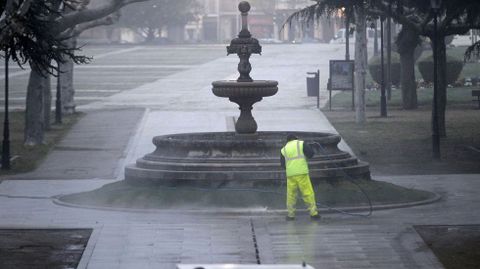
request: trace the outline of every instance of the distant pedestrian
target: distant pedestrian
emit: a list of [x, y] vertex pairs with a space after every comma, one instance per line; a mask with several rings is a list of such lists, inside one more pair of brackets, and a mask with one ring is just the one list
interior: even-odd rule
[[307, 158], [312, 158], [314, 154], [313, 149], [308, 144], [301, 140], [293, 134], [289, 134], [287, 137], [287, 143], [281, 150], [281, 166], [286, 169], [287, 183], [287, 192], [286, 203], [288, 214], [287, 212], [286, 220], [295, 220], [295, 215], [297, 196], [297, 190], [300, 189], [303, 200], [307, 206], [312, 219], [320, 219], [320, 215], [318, 213], [315, 199], [315, 195], [309, 175], [309, 170], [307, 160]]

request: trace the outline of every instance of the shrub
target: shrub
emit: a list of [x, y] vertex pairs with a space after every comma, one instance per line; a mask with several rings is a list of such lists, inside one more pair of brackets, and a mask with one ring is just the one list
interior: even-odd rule
[[[373, 80], [380, 85], [381, 81], [381, 59], [380, 55], [376, 56], [373, 56], [369, 61], [368, 68]], [[397, 53], [392, 52], [391, 57], [391, 80], [392, 84], [398, 86], [400, 82], [400, 63], [399, 54]], [[386, 53], [384, 59], [385, 69], [387, 68], [387, 64]]]
[[[464, 65], [463, 60], [447, 55], [446, 72], [446, 80], [447, 84], [453, 84], [458, 80], [459, 76], [462, 71]], [[421, 58], [418, 62], [418, 68], [424, 80], [429, 83], [433, 82], [433, 58], [431, 53]]]

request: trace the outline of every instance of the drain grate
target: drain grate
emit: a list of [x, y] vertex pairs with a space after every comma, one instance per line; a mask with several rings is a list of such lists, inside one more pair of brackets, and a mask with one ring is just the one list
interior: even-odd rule
[[253, 245], [254, 243], [255, 255], [257, 264], [261, 264], [260, 255], [258, 246], [257, 242], [257, 238], [255, 233], [255, 229], [252, 218], [251, 220], [250, 218], [250, 223], [252, 235]]

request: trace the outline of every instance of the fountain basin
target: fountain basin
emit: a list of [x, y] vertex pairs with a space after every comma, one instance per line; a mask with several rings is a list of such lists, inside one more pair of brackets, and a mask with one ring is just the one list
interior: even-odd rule
[[261, 101], [263, 97], [271, 96], [277, 93], [278, 89], [278, 82], [269, 80], [257, 80], [246, 82], [232, 81], [214, 81], [212, 84], [212, 92], [219, 97], [228, 97], [230, 101], [239, 104], [240, 114], [235, 124], [235, 131], [240, 134], [252, 134], [256, 133], [258, 126], [252, 114], [252, 111], [254, 103]]
[[[280, 184], [285, 178], [285, 171], [280, 166], [280, 150], [284, 145], [287, 132], [259, 132], [253, 134], [243, 135], [232, 132], [213, 132], [203, 133], [174, 134], [154, 137], [153, 142], [156, 147], [155, 151], [137, 160], [136, 164], [130, 165], [125, 168], [125, 178], [127, 182], [136, 184], [140, 183], [157, 184], [173, 186], [185, 184], [203, 186], [250, 186]], [[306, 132], [288, 132], [294, 134], [309, 143], [319, 143], [321, 147], [315, 144], [312, 145], [316, 153], [314, 157], [309, 160], [310, 174], [312, 181], [333, 180], [348, 176], [355, 179], [370, 179], [369, 167], [367, 163], [361, 162], [346, 152], [339, 150], [337, 146], [341, 139], [339, 135], [326, 133]]]

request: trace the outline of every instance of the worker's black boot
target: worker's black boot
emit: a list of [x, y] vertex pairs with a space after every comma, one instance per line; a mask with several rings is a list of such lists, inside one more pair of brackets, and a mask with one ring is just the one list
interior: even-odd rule
[[295, 217], [286, 216], [285, 220], [286, 218], [286, 221], [294, 221], [295, 219]]
[[322, 217], [318, 214], [317, 214], [315, 215], [314, 215], [310, 217], [312, 221], [313, 220], [320, 220], [321, 218]]

